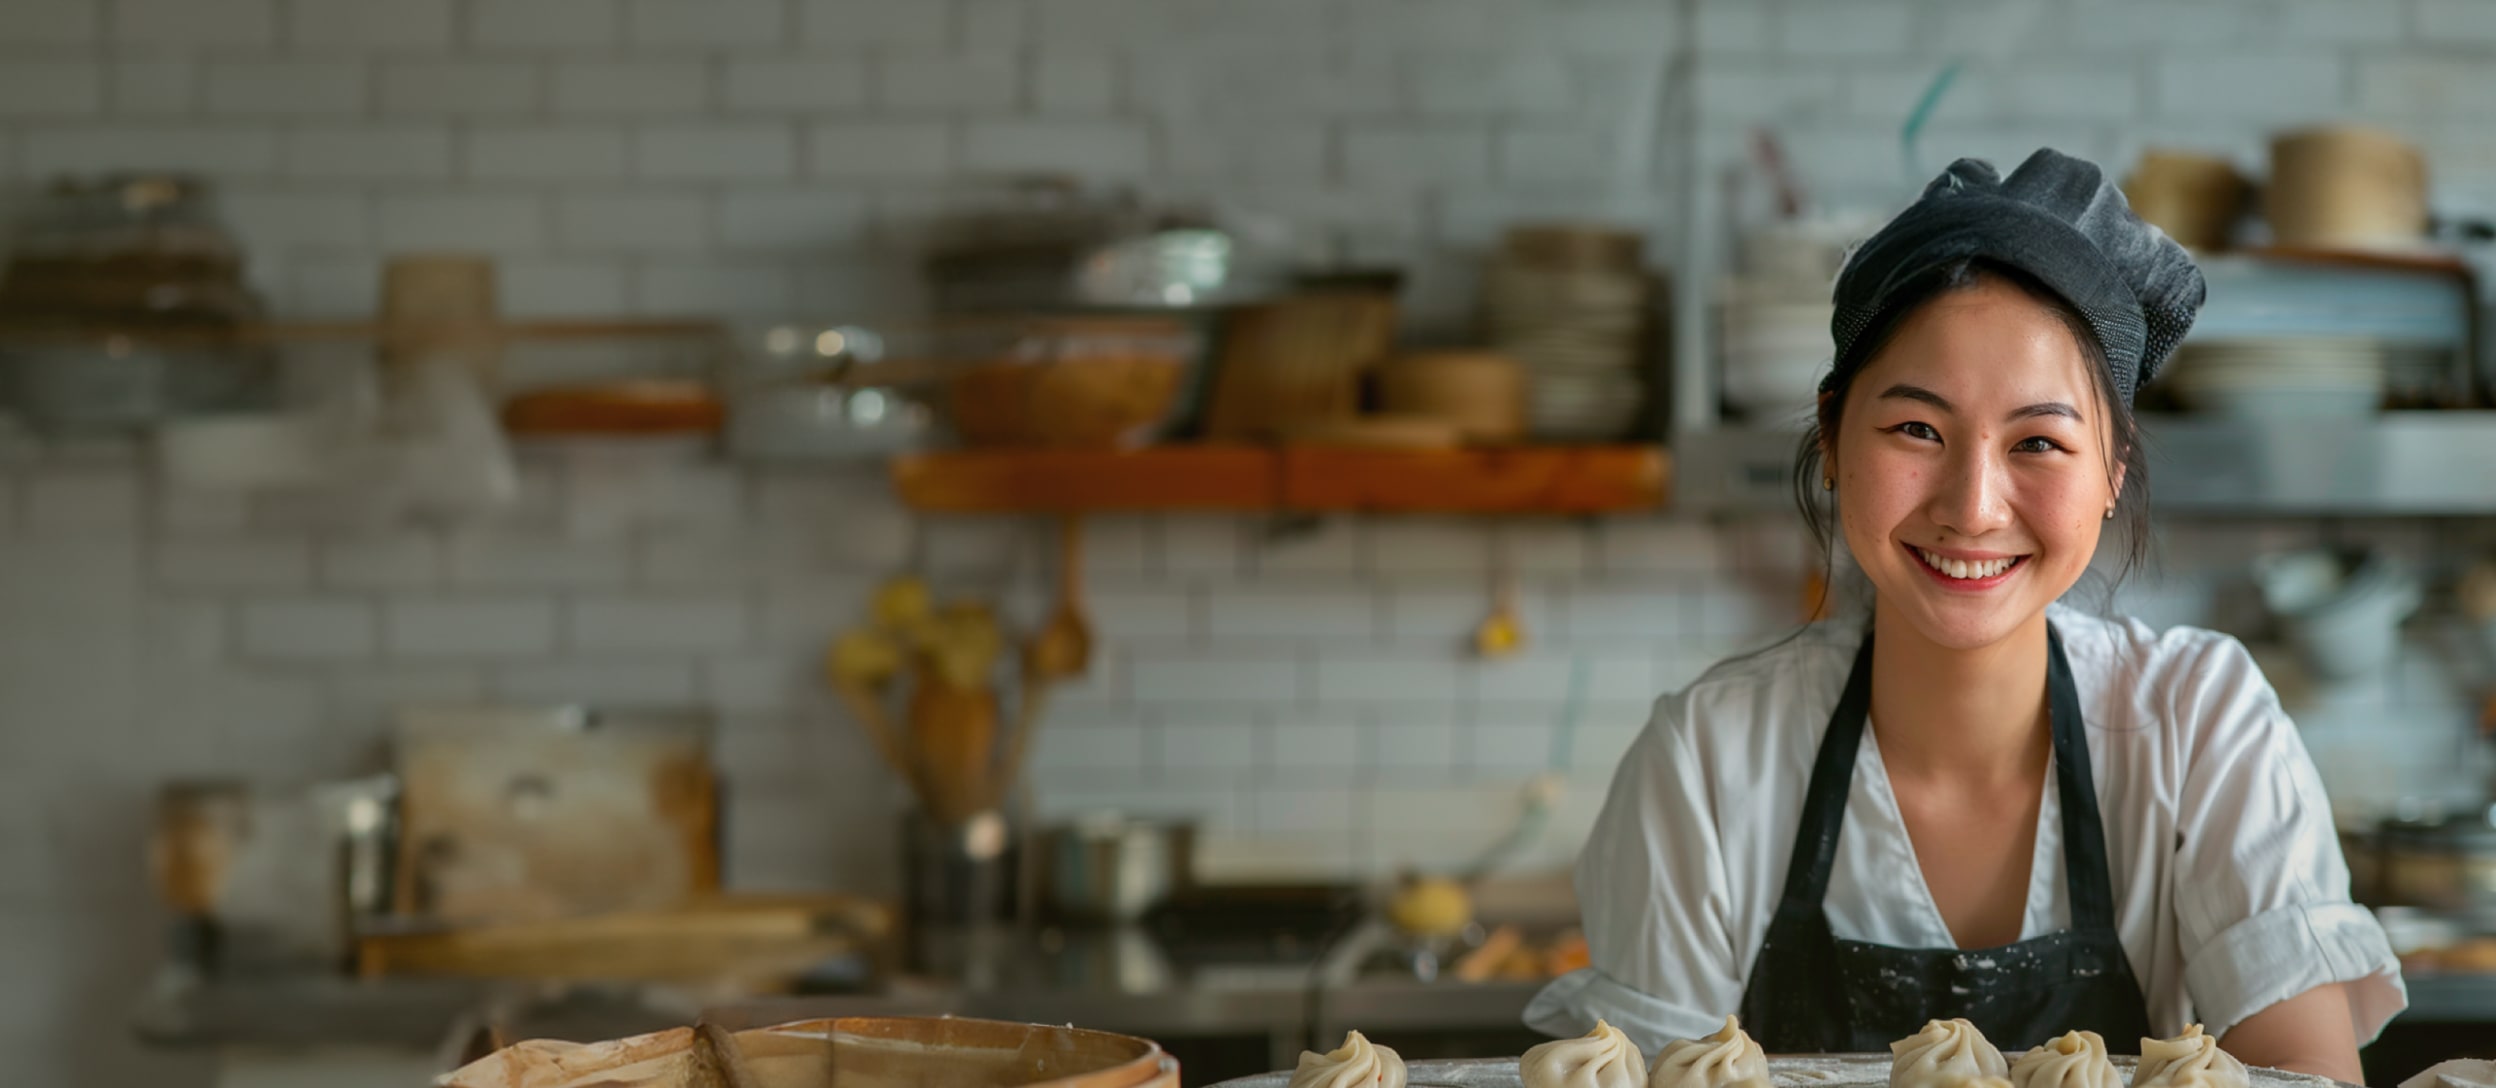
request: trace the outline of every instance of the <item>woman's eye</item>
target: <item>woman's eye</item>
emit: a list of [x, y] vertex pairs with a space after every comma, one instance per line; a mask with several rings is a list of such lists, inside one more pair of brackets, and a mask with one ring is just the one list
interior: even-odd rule
[[2036, 436], [2025, 439], [2014, 446], [2014, 451], [2030, 453], [2046, 453], [2059, 451], [2063, 448], [2051, 439], [2040, 436]]
[[1936, 430], [1926, 423], [1911, 421], [1892, 428], [1894, 432], [1921, 440], [1938, 441], [1940, 436]]

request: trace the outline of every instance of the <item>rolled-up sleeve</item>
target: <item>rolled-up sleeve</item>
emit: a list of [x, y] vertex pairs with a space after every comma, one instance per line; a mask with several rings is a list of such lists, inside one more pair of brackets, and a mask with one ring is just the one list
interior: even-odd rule
[[2349, 876], [2327, 799], [2310, 757], [2249, 654], [2233, 639], [2215, 639], [2178, 697], [2177, 720], [2197, 722], [2178, 801], [2177, 913], [2186, 987], [2196, 1016], [2217, 1036], [2268, 1007], [2323, 985], [2345, 984], [2357, 1040], [2368, 1042], [2407, 1004], [2397, 958], [2374, 915], [2350, 900]]
[[1687, 705], [1679, 695], [1658, 702], [1654, 719], [1624, 757], [1577, 865], [1575, 879], [1592, 966], [1556, 979], [1537, 995], [1524, 1014], [1530, 1027], [1557, 1036], [1583, 1034], [1600, 1018], [1622, 1030], [1645, 1051], [1716, 1030], [1741, 1001], [1743, 973], [1728, 925], [1728, 881], [1709, 794], [1680, 720]]

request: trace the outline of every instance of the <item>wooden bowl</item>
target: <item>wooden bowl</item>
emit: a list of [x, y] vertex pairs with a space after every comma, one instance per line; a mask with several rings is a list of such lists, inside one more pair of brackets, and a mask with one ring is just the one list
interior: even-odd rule
[[1107, 355], [1043, 360], [1007, 360], [975, 365], [955, 377], [951, 389], [952, 422], [965, 441], [974, 445], [1116, 448], [1145, 444], [1152, 438], [1152, 428], [1166, 418], [1177, 396], [1185, 365], [1177, 356]]

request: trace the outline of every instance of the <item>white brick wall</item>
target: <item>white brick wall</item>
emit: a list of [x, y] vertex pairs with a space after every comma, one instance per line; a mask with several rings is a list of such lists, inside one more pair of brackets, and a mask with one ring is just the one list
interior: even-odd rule
[[341, 126], [300, 127], [288, 133], [283, 144], [281, 169], [295, 177], [321, 181], [356, 180], [388, 182], [435, 181], [450, 177], [452, 164], [451, 135], [448, 127], [427, 125]]
[[469, 39], [473, 44], [491, 48], [595, 48], [615, 45], [621, 37], [621, 0], [511, 0], [507, 2], [469, 5]]
[[556, 645], [556, 610], [552, 601], [511, 595], [490, 597], [471, 594], [460, 597], [410, 597], [392, 600], [385, 610], [385, 648], [392, 655], [413, 659], [526, 657], [550, 653]]
[[468, 194], [382, 195], [378, 207], [378, 233], [384, 250], [417, 251], [472, 248], [489, 252], [525, 252], [541, 246], [546, 235], [545, 202], [534, 196]]
[[208, 109], [215, 114], [250, 118], [344, 116], [361, 114], [367, 105], [370, 69], [360, 61], [259, 58], [210, 62], [206, 74]]
[[[64, 171], [179, 168], [207, 175], [281, 314], [366, 317], [388, 253], [451, 248], [497, 253], [505, 310], [522, 315], [908, 313], [924, 291], [909, 273], [933, 218], [993, 201], [1000, 174], [1061, 172], [1256, 209], [1294, 228], [1303, 249], [1416, 259], [1406, 325], [1434, 343], [1467, 335], [1476, 255], [1514, 221], [1619, 206], [1672, 256], [1674, 155], [1737, 164], [1752, 124], [1773, 126], [1814, 193], [1878, 206], [1902, 191], [1895, 127], [1945, 57], [1970, 62], [1924, 136], [1918, 174], [1971, 150], [2012, 158], [2043, 141], [2118, 158], [2151, 141], [2192, 141], [2253, 158], [2274, 126], [2350, 115], [2395, 127], [2427, 147], [2441, 198], [2496, 207], [2496, 15], [2480, 0], [2046, 0], [2021, 24], [1984, 0], [1695, 0], [1698, 141], [1615, 175], [1642, 76], [1682, 47], [1679, 4], [1662, 0], [289, 0], [0, 0], [0, 175], [31, 185]], [[494, 698], [708, 706], [724, 715], [718, 756], [738, 787], [731, 875], [745, 885], [890, 888], [890, 843], [849, 841], [834, 829], [882, 818], [892, 790], [819, 680], [822, 643], [913, 550], [914, 528], [873, 474], [677, 466], [629, 484], [533, 465], [533, 492], [561, 505], [516, 523], [451, 531], [348, 533], [289, 520], [283, 507], [159, 490], [130, 449], [0, 457], [0, 829], [32, 810], [88, 836], [77, 856], [134, 857], [143, 785], [165, 775], [264, 768], [295, 777], [356, 770], [398, 703]], [[1042, 812], [1121, 804], [1207, 816], [1213, 853], [1250, 869], [1287, 856], [1360, 871], [1469, 856], [1552, 750], [1573, 685], [1583, 701], [1568, 738], [1571, 797], [1539, 857], [1563, 858], [1654, 696], [1790, 617], [1803, 550], [1794, 531], [1644, 519], [1506, 527], [1530, 644], [1515, 660], [1473, 665], [1464, 640], [1487, 611], [1492, 536], [1463, 519], [1337, 519], [1277, 537], [1262, 518], [1103, 518], [1092, 527], [1090, 604], [1103, 638], [1096, 675], [1059, 693], [1033, 758]], [[2394, 676], [2366, 697], [2285, 694], [2339, 791], [2485, 777], [2439, 722], [2468, 718], [2447, 676]], [[2244, 553], [2311, 537], [2308, 526], [2220, 527], [2181, 535], [2164, 584], [2132, 588], [2126, 605], [2158, 620], [2240, 619], [2233, 566]], [[85, 982], [86, 964], [67, 958], [0, 982], [0, 1004], [81, 1025], [101, 1083], [128, 1081], [127, 994]], [[135, 866], [71, 882], [0, 880], [0, 903], [57, 930], [73, 915], [124, 950], [153, 939]], [[932, 570], [967, 587], [1003, 583], [1034, 614], [1051, 598], [1013, 558], [1022, 526], [948, 517], [927, 538]], [[2368, 741], [2367, 722], [2391, 712], [2426, 722], [2397, 750]], [[48, 852], [0, 832], [0, 866]]]
[[189, 49], [273, 44], [278, 36], [275, 0], [120, 0], [109, 7], [112, 42], [119, 46], [166, 47]]
[[1069, 120], [974, 123], [965, 128], [961, 166], [967, 171], [995, 173], [1034, 172], [1116, 177], [1140, 175], [1146, 171], [1150, 158], [1147, 130], [1143, 125], [1124, 122], [1090, 122]]
[[289, 44], [299, 48], [390, 49], [440, 48], [451, 41], [452, 0], [320, 0], [290, 6]]
[[952, 135], [947, 125], [931, 122], [877, 121], [873, 122], [834, 122], [813, 126], [808, 133], [809, 151], [808, 170], [813, 176], [831, 178], [882, 178], [939, 177], [951, 168], [952, 158]]
[[197, 111], [199, 63], [187, 58], [117, 60], [110, 65], [108, 92], [110, 108], [115, 114], [128, 116], [186, 115]]
[[864, 104], [867, 98], [868, 68], [864, 55], [848, 57], [817, 57], [793, 60], [733, 58], [726, 63], [724, 101], [731, 110], [781, 111], [841, 110]]
[[790, 15], [783, 0], [629, 0], [627, 11], [627, 37], [633, 44], [662, 47], [710, 47], [770, 45], [786, 39]]
[[20, 139], [20, 172], [41, 178], [64, 173], [90, 174], [118, 170], [173, 169], [216, 175], [260, 176], [272, 171], [278, 159], [278, 141], [275, 132], [253, 127], [221, 127], [217, 129], [112, 126], [84, 129], [27, 131]]
[[685, 252], [700, 249], [709, 235], [708, 208], [700, 197], [689, 194], [606, 194], [586, 192], [567, 195], [556, 207], [557, 238], [561, 247], [570, 252], [666, 251]]
[[104, 70], [94, 63], [79, 61], [18, 61], [0, 69], [0, 116], [15, 118], [57, 118], [90, 115], [102, 109]]
[[543, 100], [543, 73], [537, 65], [515, 61], [391, 61], [380, 68], [379, 103], [382, 113], [418, 116], [481, 116], [523, 115], [537, 111]]
[[893, 51], [880, 56], [875, 65], [875, 99], [877, 106], [899, 113], [940, 112], [1005, 112], [1015, 105], [1021, 81], [1020, 59], [1008, 52], [957, 54]]
[[557, 64], [553, 72], [553, 107], [558, 113], [615, 116], [667, 116], [697, 113], [708, 100], [709, 78], [706, 66], [698, 61], [576, 61]]
[[645, 128], [635, 136], [633, 166], [642, 177], [665, 180], [775, 180], [793, 175], [795, 160], [795, 133], [786, 126], [771, 124], [710, 124]]
[[626, 134], [620, 126], [579, 124], [555, 126], [533, 125], [478, 127], [466, 133], [465, 167], [469, 178], [491, 181], [572, 181], [617, 179], [627, 175]]
[[361, 600], [270, 597], [249, 602], [241, 611], [241, 650], [250, 657], [275, 661], [327, 661], [360, 659], [373, 654], [378, 644], [378, 624], [375, 609]]

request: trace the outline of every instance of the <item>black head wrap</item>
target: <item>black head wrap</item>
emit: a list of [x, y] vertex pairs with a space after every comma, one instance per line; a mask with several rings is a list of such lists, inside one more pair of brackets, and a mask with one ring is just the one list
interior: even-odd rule
[[1889, 312], [1903, 289], [1944, 265], [1964, 258], [1981, 258], [2023, 271], [2063, 297], [2085, 317], [2108, 358], [2115, 387], [2128, 404], [2186, 334], [2205, 296], [2204, 278], [2188, 253], [2159, 229], [2133, 215], [2123, 194], [2094, 163], [2041, 148], [2004, 180], [1988, 162], [1961, 158], [1927, 186], [1921, 197], [1857, 249], [1845, 264], [1834, 289], [1835, 367], [1821, 387], [1826, 392], [1866, 361], [1874, 338], [1865, 334], [1900, 316]]

